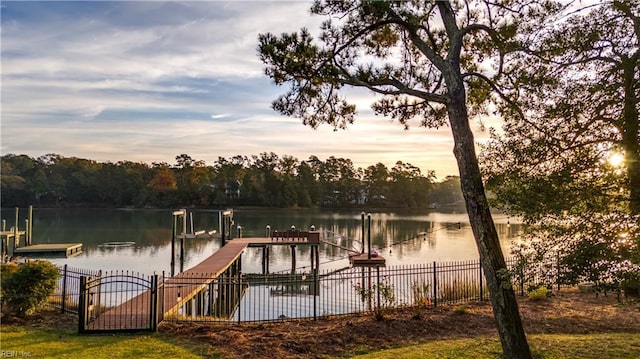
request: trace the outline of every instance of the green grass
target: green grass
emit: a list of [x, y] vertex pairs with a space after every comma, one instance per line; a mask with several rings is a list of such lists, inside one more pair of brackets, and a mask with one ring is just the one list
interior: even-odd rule
[[211, 358], [219, 357], [211, 348], [188, 343], [178, 343], [158, 333], [138, 334], [114, 334], [80, 335], [70, 330], [40, 329], [26, 329], [20, 326], [7, 326], [3, 325], [0, 334], [0, 351], [5, 352], [16, 352], [17, 357], [45, 358], [89, 358], [93, 359], [110, 358]]
[[[0, 335], [0, 350], [4, 352], [16, 352], [17, 357], [48, 358], [89, 358], [93, 359], [114, 358], [223, 358], [212, 347], [203, 343], [189, 342], [178, 342], [167, 336], [160, 333], [146, 334], [119, 334], [79, 335], [69, 329], [64, 330], [44, 329], [26, 329], [20, 326], [3, 326]], [[536, 359], [545, 359], [637, 358], [640, 351], [640, 335], [636, 333], [608, 333], [606, 334], [572, 335], [561, 334], [529, 335], [529, 342]], [[362, 359], [373, 358], [377, 359], [426, 358], [501, 358], [501, 348], [497, 338], [473, 338], [441, 340], [393, 349], [375, 351], [355, 357]]]
[[[638, 359], [640, 351], [640, 335], [636, 333], [609, 333], [605, 334], [572, 335], [562, 334], [529, 335], [529, 343], [535, 359], [592, 359], [611, 358], [624, 359], [628, 358]], [[500, 344], [497, 338], [466, 338], [460, 339], [442, 340], [394, 349], [377, 351], [354, 357], [360, 359], [377, 359], [446, 358], [450, 359], [463, 358], [502, 358]]]

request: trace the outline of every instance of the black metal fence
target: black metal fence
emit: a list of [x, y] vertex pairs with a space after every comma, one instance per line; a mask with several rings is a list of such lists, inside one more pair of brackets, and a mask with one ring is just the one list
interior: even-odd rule
[[[79, 314], [82, 331], [117, 330], [154, 330], [160, 321], [187, 321], [229, 323], [279, 321], [283, 320], [348, 315], [380, 309], [417, 306], [434, 307], [439, 305], [488, 299], [488, 292], [480, 260], [383, 267], [349, 267], [335, 270], [300, 273], [255, 274], [227, 273], [214, 279], [206, 274], [181, 275], [172, 277], [148, 276], [126, 272], [110, 273], [81, 270], [67, 266], [61, 267], [59, 285], [49, 304], [64, 311]], [[525, 287], [531, 284], [516, 273], [512, 281], [515, 292], [525, 296]], [[508, 259], [508, 267], [514, 268], [516, 259]], [[79, 313], [79, 305], [86, 310]]]
[[58, 267], [59, 273], [58, 284], [55, 292], [49, 299], [48, 303], [51, 307], [59, 309], [63, 312], [78, 314], [78, 307], [80, 291], [80, 277], [85, 276], [97, 277], [102, 275], [100, 270], [90, 270], [71, 267], [65, 264], [64, 266]]
[[109, 271], [97, 276], [81, 276], [78, 311], [79, 318], [78, 327], [78, 333], [121, 331], [155, 331], [158, 323], [161, 319], [158, 308], [162, 297], [159, 290], [159, 275], [153, 275], [149, 276], [134, 272], [122, 271]]
[[[199, 321], [227, 323], [280, 321], [290, 319], [315, 318], [354, 314], [382, 308], [392, 308], [418, 306], [431, 306], [487, 299], [489, 295], [480, 261], [465, 261], [384, 267], [357, 267], [314, 273], [245, 274], [239, 277], [211, 279], [193, 300], [185, 301], [163, 317], [166, 321]], [[207, 281], [207, 276], [191, 275], [179, 279], [171, 278], [172, 284], [186, 288], [190, 283]], [[513, 282], [515, 293], [525, 296], [525, 284], [515, 275]], [[508, 266], [512, 267], [516, 260], [508, 260]]]

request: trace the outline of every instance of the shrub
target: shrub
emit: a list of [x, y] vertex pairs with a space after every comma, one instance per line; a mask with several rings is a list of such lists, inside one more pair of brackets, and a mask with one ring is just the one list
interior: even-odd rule
[[470, 312], [469, 308], [465, 305], [457, 305], [453, 307], [452, 310], [455, 314], [460, 314], [458, 315], [466, 314], [470, 313]]
[[49, 262], [38, 260], [18, 265], [12, 264], [2, 264], [2, 276], [1, 287], [3, 311], [7, 310], [18, 316], [25, 316], [32, 313], [45, 302], [48, 297], [53, 294], [56, 287], [59, 273], [57, 267]]
[[545, 300], [552, 297], [553, 295], [552, 291], [545, 286], [539, 286], [539, 287], [531, 289], [528, 293], [528, 297], [530, 300], [537, 301]]
[[430, 284], [423, 282], [414, 282], [412, 285], [413, 304], [419, 307], [425, 307], [433, 305], [429, 297], [430, 293]]
[[363, 303], [367, 303], [371, 309], [375, 296], [379, 296], [381, 302], [375, 305], [373, 309], [374, 317], [379, 321], [384, 320], [387, 307], [390, 307], [395, 301], [394, 285], [389, 283], [387, 278], [385, 277], [380, 283], [371, 285], [370, 288], [366, 288], [358, 283], [353, 286], [354, 290], [358, 293]]

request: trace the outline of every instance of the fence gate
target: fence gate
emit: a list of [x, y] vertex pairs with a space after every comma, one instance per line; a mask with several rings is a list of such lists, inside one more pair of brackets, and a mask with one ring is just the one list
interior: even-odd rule
[[162, 310], [158, 310], [161, 302], [158, 279], [158, 275], [147, 276], [126, 272], [110, 272], [105, 275], [80, 277], [80, 289], [78, 307], [79, 318], [78, 327], [78, 333], [129, 331], [155, 331], [162, 316]]

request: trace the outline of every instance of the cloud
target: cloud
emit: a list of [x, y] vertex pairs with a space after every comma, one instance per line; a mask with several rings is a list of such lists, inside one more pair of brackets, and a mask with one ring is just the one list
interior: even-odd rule
[[2, 31], [2, 153], [22, 153], [34, 156], [50, 153], [108, 161], [128, 160], [171, 163], [180, 152], [213, 163], [219, 156], [248, 155], [270, 152], [305, 159], [314, 154], [320, 158], [334, 156], [352, 159], [357, 166], [365, 167], [381, 161], [391, 168], [398, 159], [419, 166], [422, 170], [435, 169], [440, 177], [457, 172], [452, 154], [452, 141], [448, 129], [436, 131], [413, 126], [409, 132], [388, 119], [374, 116], [369, 106], [374, 97], [360, 89], [344, 92], [358, 107], [359, 119], [348, 130], [335, 132], [330, 126], [322, 126], [316, 130], [303, 126], [299, 120], [278, 115], [271, 108], [271, 102], [286, 89], [270, 84], [257, 55], [258, 34], [290, 32], [306, 27], [317, 34], [322, 18], [309, 16], [309, 2], [248, 1], [146, 2], [88, 2], [3, 2]]

